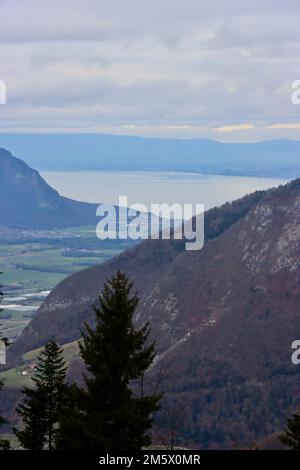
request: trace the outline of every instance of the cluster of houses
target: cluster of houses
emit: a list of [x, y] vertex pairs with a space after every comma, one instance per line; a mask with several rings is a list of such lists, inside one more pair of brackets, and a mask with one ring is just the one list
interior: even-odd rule
[[17, 372], [23, 376], [25, 376], [32, 375], [36, 369], [37, 365], [38, 364], [34, 363], [28, 365], [22, 370]]

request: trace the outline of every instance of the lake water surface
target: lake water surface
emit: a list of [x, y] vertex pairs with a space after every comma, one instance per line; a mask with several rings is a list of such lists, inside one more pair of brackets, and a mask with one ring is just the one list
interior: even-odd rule
[[127, 195], [129, 204], [138, 203], [146, 204], [149, 208], [152, 203], [179, 203], [204, 204], [206, 209], [231, 201], [254, 191], [276, 187], [287, 182], [286, 180], [265, 178], [209, 175], [190, 173], [127, 172], [95, 172], [42, 172], [44, 179], [62, 195], [80, 201], [101, 203], [118, 204], [119, 195]]

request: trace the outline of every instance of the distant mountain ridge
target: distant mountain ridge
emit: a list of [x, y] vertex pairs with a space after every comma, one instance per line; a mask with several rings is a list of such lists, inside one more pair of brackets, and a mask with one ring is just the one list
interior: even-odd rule
[[34, 170], [21, 160], [12, 156], [10, 152], [4, 149], [0, 149], [0, 225], [12, 228], [50, 229], [84, 225], [96, 224], [96, 204], [82, 203], [60, 196], [58, 192], [49, 186], [41, 176], [38, 171]]
[[[205, 215], [205, 247], [199, 252], [186, 252], [182, 241], [148, 240], [108, 262], [71, 276], [59, 284], [46, 299], [34, 318], [8, 353], [9, 361], [18, 362], [22, 354], [39, 347], [54, 334], [62, 344], [78, 338], [84, 321], [93, 322], [91, 304], [95, 302], [105, 280], [118, 269], [125, 271], [134, 282], [140, 299], [136, 322], [140, 325], [149, 320], [157, 343], [158, 355], [153, 372], [154, 376], [163, 364], [168, 364], [166, 377], [161, 387], [167, 392], [162, 410], [156, 418], [156, 425], [162, 433], [168, 419], [168, 406], [171, 414], [183, 410], [178, 416], [177, 431], [182, 443], [207, 448], [229, 448], [237, 443], [246, 445], [282, 430], [285, 426], [286, 418], [300, 406], [300, 380], [299, 369], [291, 363], [291, 343], [300, 336], [300, 178], [280, 188], [255, 193], [233, 203], [208, 211]], [[72, 376], [80, 375], [80, 368], [76, 362], [72, 367]]]
[[151, 138], [98, 134], [18, 134], [0, 133], [0, 147], [8, 148], [16, 155], [23, 159], [31, 166], [41, 171], [82, 171], [86, 170], [151, 171], [170, 171], [197, 172], [209, 174], [288, 178], [296, 178], [300, 173], [300, 141], [282, 140], [272, 140], [253, 143], [224, 143], [207, 139], [191, 139]]

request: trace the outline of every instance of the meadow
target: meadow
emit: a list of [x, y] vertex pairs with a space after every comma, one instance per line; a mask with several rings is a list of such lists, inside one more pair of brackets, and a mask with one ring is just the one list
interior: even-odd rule
[[129, 241], [108, 240], [102, 241], [97, 239], [94, 227], [86, 227], [72, 228], [61, 231], [21, 231], [13, 230], [7, 235], [1, 239], [1, 229], [0, 233], [0, 271], [3, 272], [1, 279], [4, 295], [0, 317], [0, 329], [4, 335], [14, 341], [21, 333], [24, 328], [33, 317], [44, 299], [53, 288], [66, 277], [78, 271], [103, 262], [118, 254], [133, 243]]

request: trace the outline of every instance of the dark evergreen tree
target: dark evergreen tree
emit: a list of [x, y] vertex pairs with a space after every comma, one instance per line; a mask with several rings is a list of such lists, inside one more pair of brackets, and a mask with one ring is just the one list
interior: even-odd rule
[[[0, 450], [9, 450], [10, 448], [10, 446], [9, 441], [0, 438]], [[6, 421], [0, 414], [0, 428], [4, 423], [5, 425]], [[3, 387], [3, 384], [0, 380], [0, 393]]]
[[290, 448], [294, 450], [300, 450], [300, 415], [298, 414], [293, 414], [291, 418], [287, 419], [287, 428], [284, 434], [283, 434], [279, 437], [282, 443]]
[[[2, 299], [3, 299], [2, 285], [0, 283], [0, 315], [3, 310], [1, 308]], [[5, 341], [5, 338], [2, 337], [2, 333], [1, 322], [0, 325], [0, 340]], [[0, 276], [4, 273], [0, 272]]]
[[148, 342], [150, 329], [148, 324], [138, 330], [133, 327], [133, 318], [138, 302], [137, 296], [131, 294], [133, 284], [129, 282], [125, 274], [118, 272], [105, 286], [99, 298], [99, 305], [94, 307], [96, 322], [95, 328], [85, 325], [86, 330], [82, 335], [82, 341], [80, 345], [81, 354], [87, 368], [88, 373], [85, 377], [86, 388], [82, 390], [75, 387], [73, 394], [73, 406], [63, 414], [60, 423], [60, 434], [57, 447], [63, 449], [132, 450], [139, 449], [150, 444], [150, 438], [148, 434], [152, 424], [152, 413], [158, 409], [159, 395], [145, 395], [142, 390], [138, 393], [134, 393], [132, 385], [133, 381], [143, 380], [144, 374], [153, 362], [155, 355], [155, 344]]
[[22, 390], [25, 396], [24, 403], [18, 406], [17, 411], [23, 422], [23, 427], [21, 430], [13, 429], [16, 435], [23, 448], [31, 450], [40, 450], [44, 449], [53, 450], [55, 447], [55, 441], [58, 430], [58, 417], [61, 410], [65, 405], [68, 394], [68, 390], [65, 383], [66, 373], [66, 366], [62, 354], [62, 350], [53, 338], [46, 344], [39, 357], [38, 362], [33, 378], [34, 387]]
[[[1, 321], [0, 323], [0, 340], [1, 340], [5, 343], [6, 347], [9, 343], [7, 338], [3, 337], [2, 332]], [[3, 310], [1, 308], [1, 304], [3, 297], [2, 287], [0, 283], [0, 315]], [[0, 276], [4, 273], [0, 272]]]

